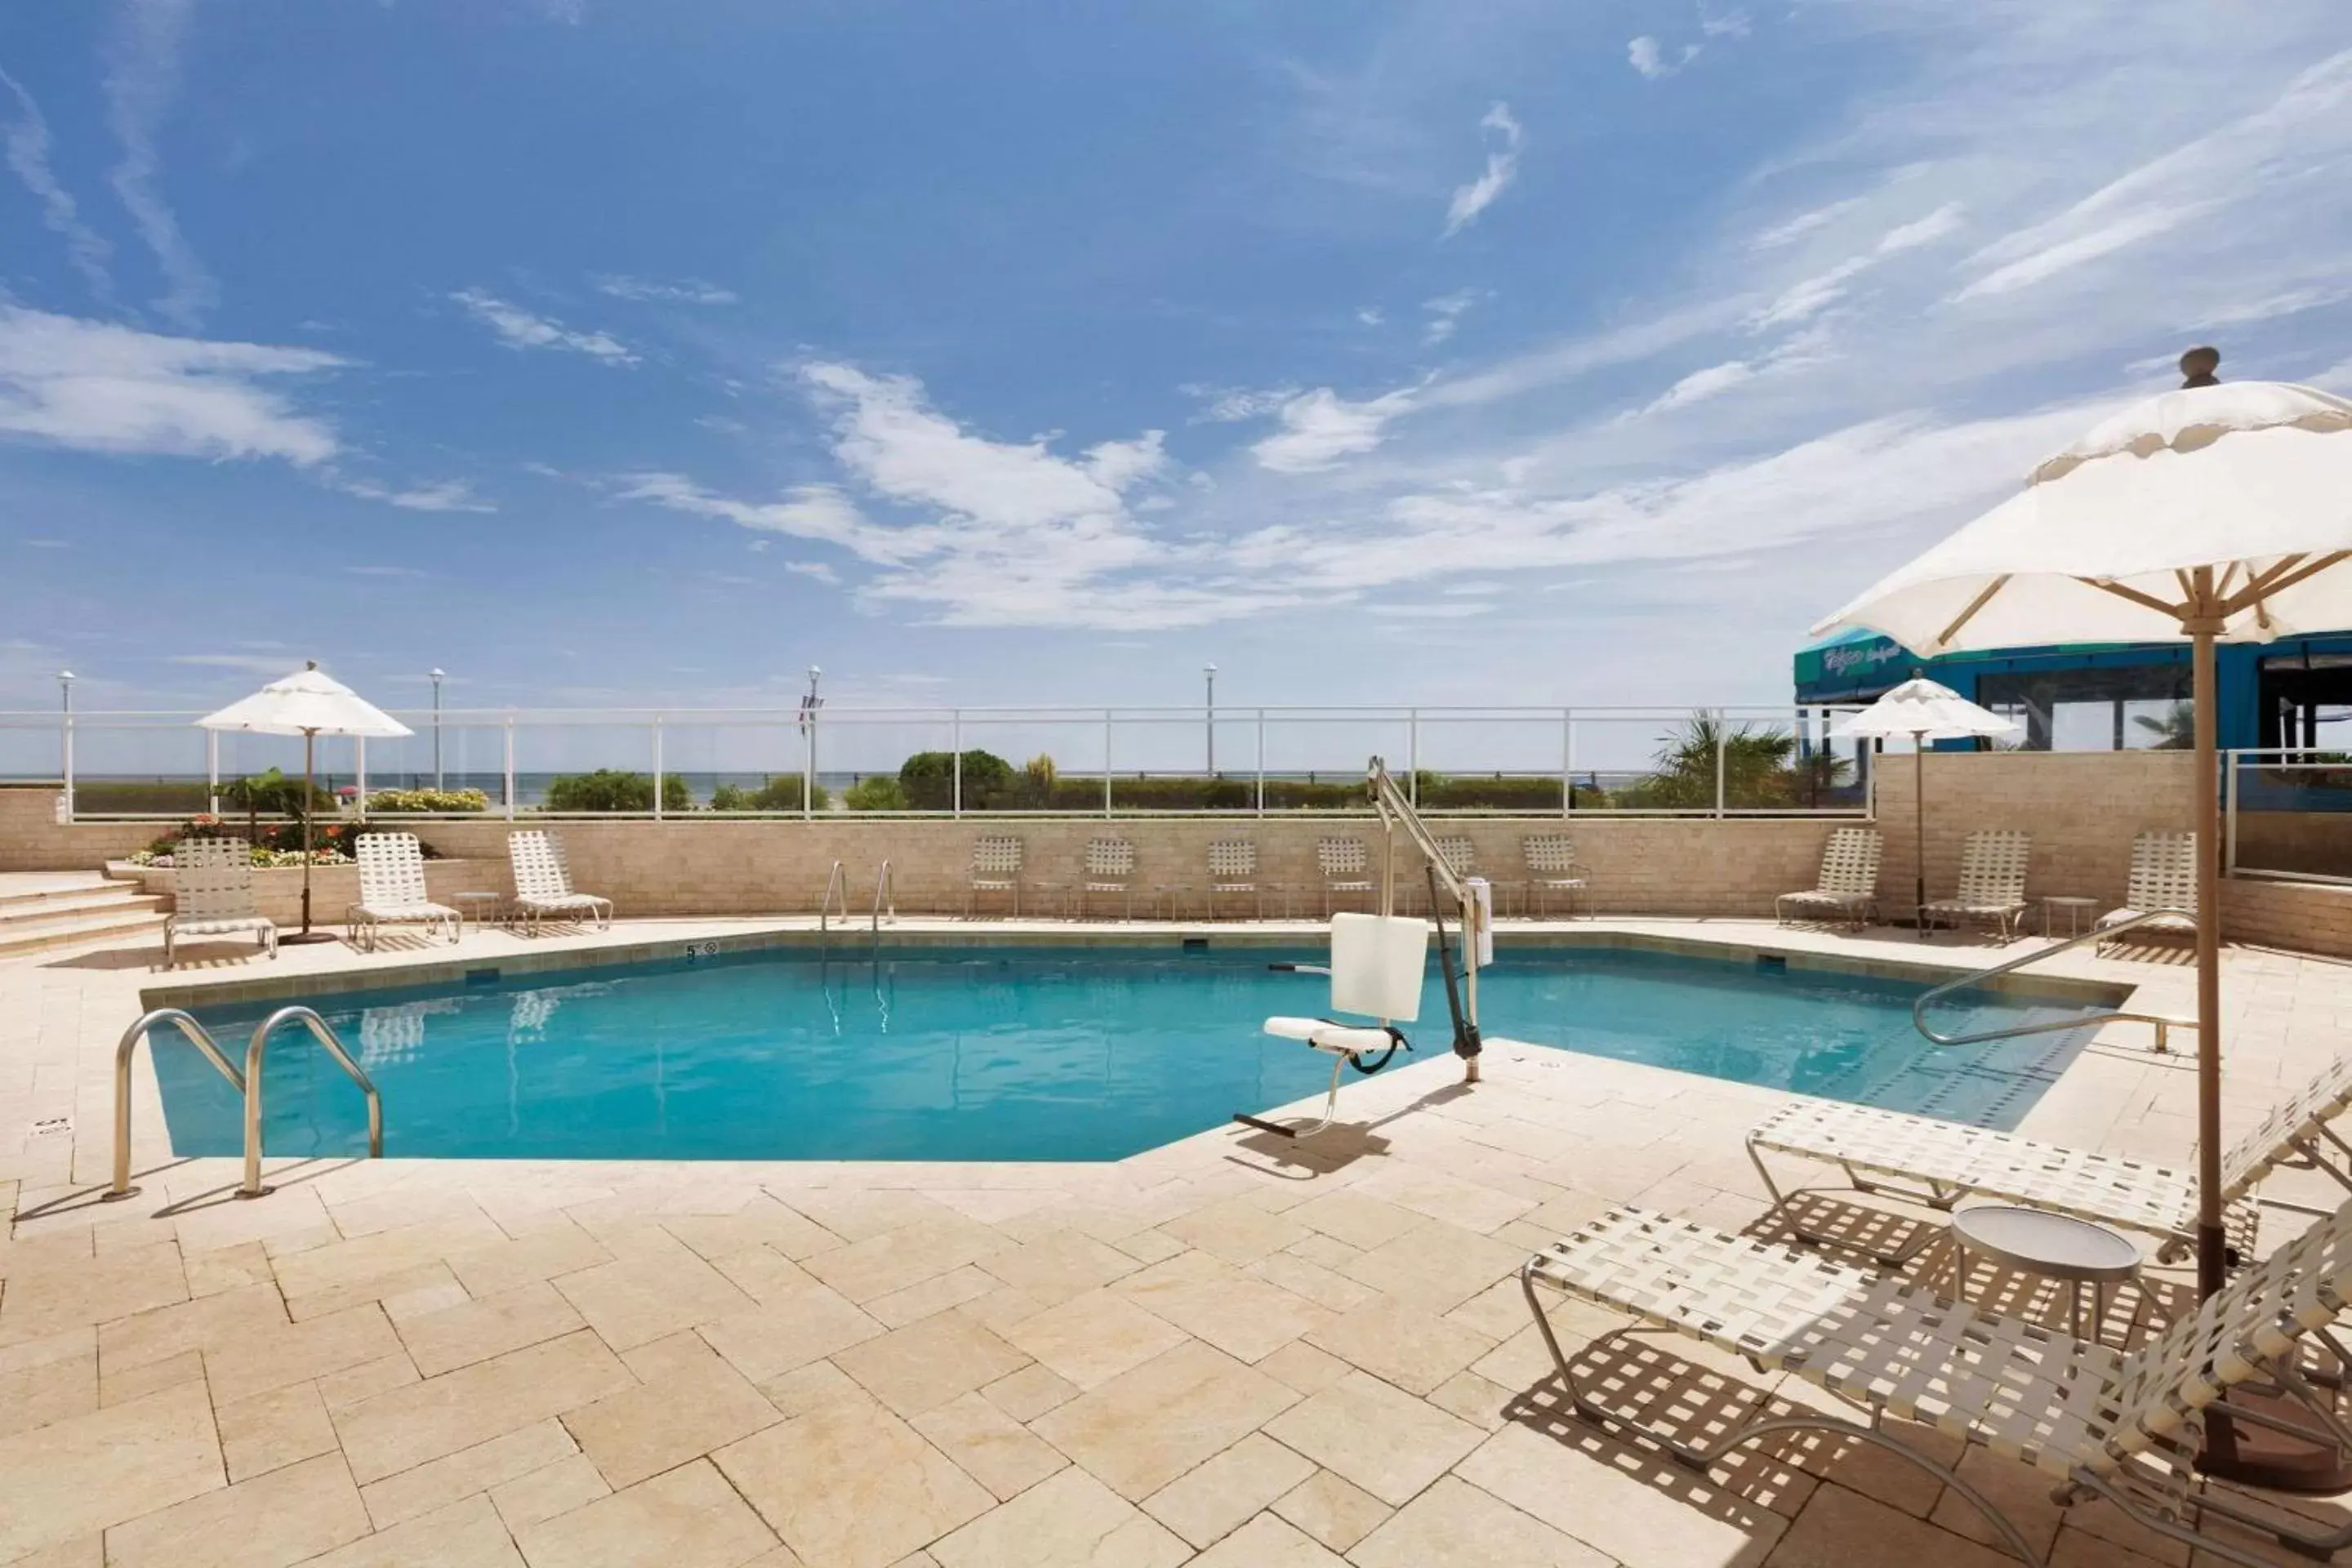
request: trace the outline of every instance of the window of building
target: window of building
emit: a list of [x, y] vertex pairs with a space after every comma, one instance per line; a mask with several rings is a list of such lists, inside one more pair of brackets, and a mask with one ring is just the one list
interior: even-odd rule
[[1985, 674], [1979, 679], [1979, 703], [2024, 726], [2023, 747], [2030, 750], [2098, 751], [2180, 748], [2189, 744], [2190, 669], [2185, 662]]

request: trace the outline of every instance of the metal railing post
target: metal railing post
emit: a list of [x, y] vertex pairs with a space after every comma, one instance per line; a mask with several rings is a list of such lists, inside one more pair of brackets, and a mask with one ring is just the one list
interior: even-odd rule
[[65, 819], [69, 823], [75, 820], [76, 795], [75, 719], [69, 709], [61, 717], [61, 752], [62, 797]]
[[1114, 815], [1112, 769], [1112, 743], [1113, 714], [1106, 710], [1104, 716], [1103, 805], [1105, 818], [1111, 818]]
[[960, 821], [962, 811], [962, 754], [961, 710], [951, 711], [951, 771], [952, 778], [951, 816]]
[[664, 819], [664, 731], [662, 717], [656, 715], [653, 721], [652, 731], [653, 759], [653, 817], [657, 823]]
[[363, 823], [367, 820], [368, 776], [366, 755], [366, 737], [354, 737], [355, 757], [355, 814], [358, 821]]
[[1408, 710], [1408, 779], [1405, 792], [1408, 802], [1417, 809], [1419, 805], [1418, 797], [1419, 761], [1419, 714], [1417, 709]]
[[1728, 733], [1726, 721], [1719, 713], [1717, 720], [1717, 737], [1716, 750], [1715, 787], [1715, 816], [1720, 820], [1726, 814], [1727, 788], [1727, 760]]
[[218, 816], [220, 809], [219, 760], [218, 752], [219, 731], [206, 731], [207, 813]]
[[504, 720], [502, 784], [504, 818], [510, 822], [516, 819], [517, 804], [515, 720], [511, 712]]
[[806, 710], [806, 723], [804, 740], [803, 817], [805, 822], [813, 818], [816, 772], [818, 710], [813, 707]]
[[1263, 818], [1265, 809], [1265, 711], [1261, 708], [1255, 714], [1255, 815]]
[[1570, 710], [1563, 709], [1561, 713], [1562, 752], [1561, 775], [1562, 790], [1561, 814], [1564, 817], [1573, 814], [1574, 740], [1574, 725]]
[[2233, 877], [2237, 874], [2238, 856], [2240, 779], [2242, 763], [2242, 752], [2224, 751], [2221, 754], [2223, 775], [2221, 783], [2224, 811], [2224, 874]]

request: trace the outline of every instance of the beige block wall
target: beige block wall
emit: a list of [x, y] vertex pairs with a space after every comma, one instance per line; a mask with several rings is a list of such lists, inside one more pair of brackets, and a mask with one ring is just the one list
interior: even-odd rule
[[[498, 860], [438, 859], [426, 862], [427, 892], [435, 900], [446, 903], [455, 892], [476, 890], [510, 892], [508, 864], [502, 855]], [[342, 925], [347, 908], [359, 897], [357, 867], [346, 865], [311, 867], [313, 924]], [[256, 872], [257, 902], [263, 914], [284, 928], [299, 925], [302, 871], [299, 867], [260, 869]], [[143, 892], [168, 895], [173, 891], [173, 872], [167, 868], [142, 868], [138, 876]]]
[[151, 842], [164, 831], [168, 824], [61, 824], [57, 820], [62, 787], [56, 784], [0, 785], [0, 870], [93, 870]]
[[2232, 941], [2340, 957], [2352, 957], [2352, 886], [2283, 882], [2254, 879], [2232, 879], [2222, 884], [2225, 933]]
[[[1926, 862], [1928, 898], [1948, 896], [1956, 885], [1964, 838], [1971, 830], [2017, 828], [2033, 836], [2026, 891], [2034, 900], [2051, 893], [2096, 898], [2104, 910], [2123, 903], [2132, 840], [2141, 831], [2186, 829], [2193, 826], [2193, 758], [2181, 752], [1927, 752], [1924, 758]], [[1890, 754], [1880, 759], [1877, 813], [1885, 841], [1881, 888], [1890, 913], [1913, 899], [1916, 805], [1912, 756]]]

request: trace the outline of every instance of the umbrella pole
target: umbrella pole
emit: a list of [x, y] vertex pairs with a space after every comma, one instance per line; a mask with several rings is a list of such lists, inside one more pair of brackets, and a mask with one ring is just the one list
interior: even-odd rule
[[[2219, 618], [2204, 614], [2191, 625], [2197, 849], [2198, 1156], [2199, 1194], [2197, 1248], [2200, 1300], [2209, 1298], [2221, 1289], [2226, 1275], [2221, 1197], [2221, 1177], [2220, 981], [2221, 914], [2217, 854], [2220, 838], [2215, 639]], [[2199, 567], [2194, 581], [2200, 611], [2211, 603], [2211, 570]]]
[[313, 782], [315, 731], [306, 730], [304, 733], [305, 744], [305, 794], [303, 799], [303, 874], [301, 916], [301, 937], [307, 941], [311, 931], [312, 910], [311, 899], [312, 820], [315, 786]]
[[1924, 854], [1924, 731], [1914, 731], [1915, 781], [1915, 940], [1926, 941]]

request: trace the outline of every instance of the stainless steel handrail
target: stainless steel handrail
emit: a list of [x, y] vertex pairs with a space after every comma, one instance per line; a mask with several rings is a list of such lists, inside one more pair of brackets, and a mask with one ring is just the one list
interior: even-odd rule
[[270, 1036], [283, 1024], [300, 1022], [315, 1040], [341, 1067], [365, 1095], [369, 1129], [369, 1158], [383, 1157], [383, 1122], [380, 1095], [373, 1082], [315, 1009], [292, 1005], [274, 1012], [255, 1029], [248, 1042], [245, 1065], [245, 1173], [238, 1197], [257, 1198], [271, 1190], [261, 1183], [263, 1073], [264, 1052]]
[[888, 917], [895, 924], [895, 889], [893, 880], [891, 861], [886, 858], [881, 863], [876, 886], [872, 911], [871, 931], [877, 936], [887, 903]]
[[831, 908], [837, 892], [840, 899], [841, 917], [845, 924], [850, 916], [846, 903], [845, 873], [843, 860], [835, 859], [832, 863], [827, 880], [820, 900], [820, 933], [828, 931]]
[[2120, 933], [2162, 919], [2196, 919], [2192, 912], [2174, 908], [2144, 912], [2035, 951], [2025, 956], [1933, 986], [1915, 999], [1912, 1008], [1915, 1024], [1921, 1034], [1940, 1047], [1962, 1046], [2041, 1033], [2058, 1032], [2116, 1021], [2148, 1022], [2155, 1027], [2155, 1052], [2168, 1054], [2170, 1029], [2197, 1027], [2195, 1020], [2133, 1011], [2118, 1011], [1955, 1036], [1941, 1035], [1926, 1023], [1926, 1009], [1937, 999], [1951, 993], [2006, 974], [2084, 944], [2109, 941]]
[[115, 1056], [113, 1163], [111, 1182], [101, 1201], [119, 1201], [137, 1194], [142, 1189], [130, 1184], [131, 1117], [131, 1066], [135, 1048], [152, 1027], [166, 1023], [173, 1024], [242, 1097], [246, 1095], [246, 1079], [220, 1051], [216, 1042], [197, 1020], [181, 1008], [159, 1008], [144, 1014], [125, 1031], [119, 1041]]

